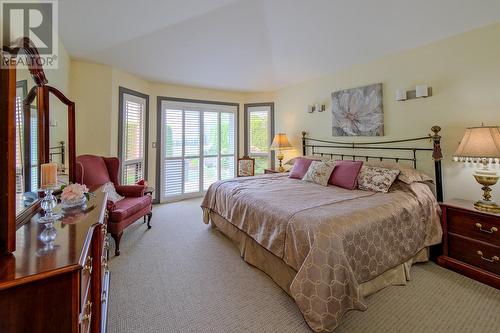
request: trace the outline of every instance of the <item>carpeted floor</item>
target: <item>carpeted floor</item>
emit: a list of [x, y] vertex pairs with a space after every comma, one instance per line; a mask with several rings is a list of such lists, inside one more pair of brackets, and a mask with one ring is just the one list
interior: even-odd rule
[[[151, 230], [147, 231], [146, 226], [140, 222], [128, 227], [122, 239], [122, 255], [110, 259], [111, 285], [108, 332], [112, 333], [183, 332], [310, 332], [294, 302], [265, 274], [242, 261], [232, 243], [219, 233], [201, 222], [200, 198], [166, 205], [155, 206]], [[500, 291], [469, 279], [431, 263], [415, 265], [411, 270], [412, 280], [404, 287], [398, 286], [387, 288], [368, 298], [368, 310], [364, 312], [356, 311], [349, 312], [336, 332], [500, 332]]]

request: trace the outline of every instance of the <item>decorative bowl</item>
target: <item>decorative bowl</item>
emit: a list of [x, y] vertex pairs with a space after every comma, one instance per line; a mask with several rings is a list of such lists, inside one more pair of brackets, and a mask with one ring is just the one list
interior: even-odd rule
[[85, 195], [84, 195], [81, 197], [76, 199], [70, 200], [61, 200], [61, 208], [65, 210], [75, 209], [78, 208], [85, 209], [87, 201], [87, 199]]

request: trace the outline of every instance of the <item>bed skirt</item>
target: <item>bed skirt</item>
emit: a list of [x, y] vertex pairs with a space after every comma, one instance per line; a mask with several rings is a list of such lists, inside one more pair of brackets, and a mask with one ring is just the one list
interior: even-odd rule
[[[281, 259], [270, 252], [260, 245], [253, 239], [230, 223], [215, 212], [210, 212], [210, 217], [211, 225], [231, 240], [238, 248], [241, 256], [247, 263], [259, 269], [264, 272], [274, 280], [287, 294], [291, 296], [290, 290], [290, 286], [297, 273], [295, 270], [286, 264]], [[362, 296], [368, 296], [377, 292], [386, 287], [394, 285], [405, 285], [410, 279], [410, 268], [415, 263], [429, 261], [429, 248], [427, 247], [419, 251], [415, 256], [403, 263], [381, 274], [373, 279], [360, 284], [360, 287]]]

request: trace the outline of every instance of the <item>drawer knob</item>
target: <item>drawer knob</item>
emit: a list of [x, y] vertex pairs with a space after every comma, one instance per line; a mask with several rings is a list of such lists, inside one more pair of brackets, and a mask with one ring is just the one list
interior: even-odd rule
[[91, 317], [92, 307], [92, 303], [91, 301], [87, 301], [87, 303], [85, 305], [85, 310], [86, 314], [82, 316], [82, 322], [86, 321], [90, 321]]
[[92, 257], [88, 256], [84, 267], [83, 268], [83, 272], [88, 271], [90, 275], [92, 268], [92, 264], [93, 260]]
[[483, 229], [483, 227], [481, 223], [477, 223], [475, 224], [478, 229], [482, 232], [491, 234], [498, 231], [498, 228], [495, 227], [491, 227], [490, 230]]
[[498, 262], [500, 259], [498, 256], [494, 256], [490, 258], [492, 259], [485, 258], [483, 255], [483, 252], [481, 251], [477, 251], [477, 253], [481, 258], [483, 260], [487, 261], [491, 263], [496, 262]]

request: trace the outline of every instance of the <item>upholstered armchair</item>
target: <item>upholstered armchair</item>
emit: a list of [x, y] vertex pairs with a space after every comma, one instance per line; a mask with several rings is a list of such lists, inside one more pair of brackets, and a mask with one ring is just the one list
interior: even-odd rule
[[82, 155], [77, 157], [76, 162], [76, 181], [87, 186], [92, 191], [109, 182], [113, 183], [118, 194], [125, 197], [115, 203], [111, 201], [107, 201], [108, 220], [108, 224], [107, 228], [115, 242], [115, 256], [120, 255], [120, 242], [124, 229], [141, 218], [147, 219], [147, 228], [151, 229], [152, 205], [152, 197], [144, 194], [146, 186], [142, 185], [120, 185], [119, 174], [120, 160], [115, 157], [104, 157], [92, 155]]

